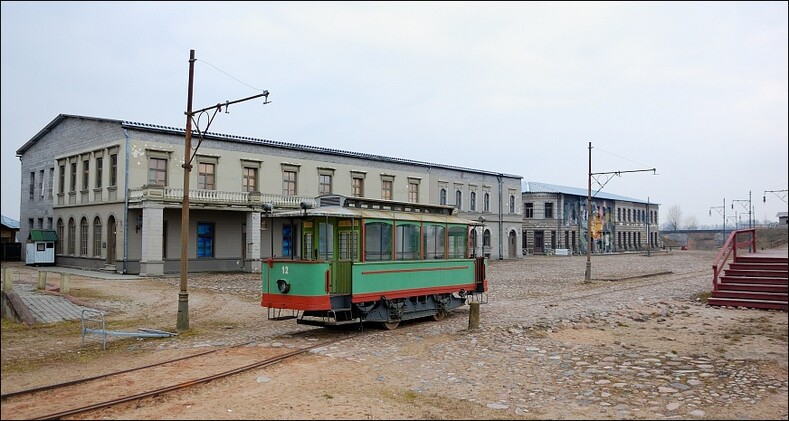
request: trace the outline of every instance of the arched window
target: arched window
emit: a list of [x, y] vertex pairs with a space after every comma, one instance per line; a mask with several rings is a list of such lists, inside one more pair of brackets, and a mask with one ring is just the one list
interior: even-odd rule
[[88, 225], [87, 218], [83, 217], [80, 223], [80, 256], [87, 256], [88, 244]]
[[470, 235], [471, 233], [471, 245], [473, 252], [474, 255], [476, 255], [476, 251], [475, 250], [478, 244], [477, 233], [476, 229], [472, 229]]
[[440, 205], [446, 205], [447, 203], [447, 192], [445, 188], [442, 188], [440, 191]]
[[470, 195], [470, 206], [469, 210], [472, 211], [476, 211], [476, 194], [475, 192], [471, 192]]
[[484, 202], [483, 204], [484, 208], [484, 212], [490, 212], [490, 198], [489, 193], [486, 192], [484, 195]]
[[459, 190], [456, 191], [455, 204], [458, 210], [462, 209], [462, 192]]
[[76, 230], [75, 220], [72, 218], [70, 218], [68, 224], [68, 254], [73, 255], [75, 254]]
[[514, 214], [515, 212], [515, 199], [514, 195], [511, 195], [509, 199], [509, 212], [510, 214]]
[[57, 244], [56, 249], [57, 247], [56, 253], [61, 255], [64, 251], [63, 246], [64, 248], [64, 225], [63, 220], [59, 218], [57, 222]]
[[483, 234], [483, 247], [488, 246], [486, 247], [490, 247], [491, 243], [491, 233], [489, 229], [485, 229], [484, 233]]
[[97, 257], [101, 255], [102, 233], [102, 228], [101, 219], [97, 216], [94, 220], [93, 227], [94, 225], [93, 248], [93, 255]]

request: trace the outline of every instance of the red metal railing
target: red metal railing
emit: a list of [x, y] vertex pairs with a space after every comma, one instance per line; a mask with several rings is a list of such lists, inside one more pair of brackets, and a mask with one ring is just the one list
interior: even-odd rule
[[[712, 265], [713, 271], [713, 291], [717, 291], [719, 282], [719, 276], [728, 261], [729, 257], [736, 259], [737, 255], [737, 249], [741, 247], [749, 246], [749, 252], [756, 252], [756, 229], [745, 229], [731, 232], [731, 233], [719, 252]], [[741, 242], [741, 237], [751, 234], [747, 240]]]

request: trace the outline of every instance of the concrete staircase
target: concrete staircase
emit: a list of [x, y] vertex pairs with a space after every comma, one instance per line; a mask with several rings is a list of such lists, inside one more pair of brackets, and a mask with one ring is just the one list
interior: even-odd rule
[[723, 273], [715, 284], [711, 296], [707, 301], [708, 305], [756, 308], [789, 311], [788, 291], [789, 287], [789, 257], [770, 255], [755, 256], [752, 253], [740, 256], [735, 256], [733, 261], [724, 269]]

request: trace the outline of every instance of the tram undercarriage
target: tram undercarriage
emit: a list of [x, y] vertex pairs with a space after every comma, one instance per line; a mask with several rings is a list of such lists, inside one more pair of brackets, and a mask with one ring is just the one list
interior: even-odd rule
[[336, 306], [333, 304], [350, 300], [334, 300], [341, 297], [333, 297], [332, 302], [334, 308], [330, 310], [314, 311], [302, 311], [296, 323], [318, 326], [336, 326], [356, 323], [361, 324], [367, 322], [381, 323], [385, 328], [390, 330], [396, 328], [401, 321], [429, 317], [438, 320], [443, 319], [449, 311], [465, 304], [469, 295], [462, 291], [457, 293], [423, 295], [404, 298], [390, 299], [383, 296], [377, 301], [354, 303], [349, 306], [345, 305]]

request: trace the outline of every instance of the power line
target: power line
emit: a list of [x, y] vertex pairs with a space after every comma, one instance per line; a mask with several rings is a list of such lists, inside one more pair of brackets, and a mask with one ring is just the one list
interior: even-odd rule
[[261, 92], [265, 91], [264, 89], [260, 89], [250, 85], [242, 81], [226, 72], [214, 65], [204, 60], [194, 59], [198, 61], [202, 62], [212, 67], [218, 71], [222, 73], [240, 83], [250, 88]]

